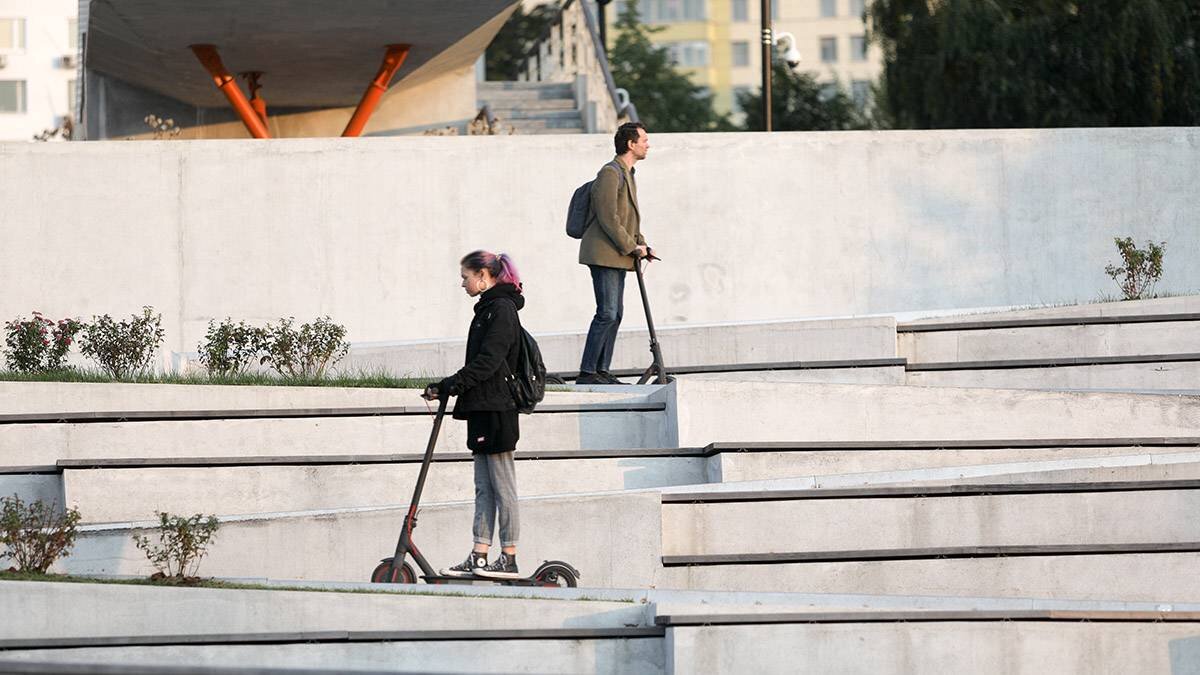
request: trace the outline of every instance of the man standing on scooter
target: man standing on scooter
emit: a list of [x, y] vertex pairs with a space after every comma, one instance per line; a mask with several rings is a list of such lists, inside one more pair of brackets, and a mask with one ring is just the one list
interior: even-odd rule
[[579, 262], [590, 268], [597, 308], [589, 329], [576, 384], [624, 384], [608, 372], [618, 332], [623, 315], [623, 298], [626, 273], [634, 268], [637, 260], [653, 254], [641, 233], [634, 165], [647, 157], [649, 145], [645, 127], [639, 122], [621, 124], [614, 137], [616, 157], [601, 168], [591, 187], [588, 223], [580, 244]]

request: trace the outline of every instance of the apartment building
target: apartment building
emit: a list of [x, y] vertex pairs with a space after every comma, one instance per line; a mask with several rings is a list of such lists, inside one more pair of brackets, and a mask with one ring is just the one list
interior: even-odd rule
[[0, 140], [29, 140], [46, 130], [60, 127], [68, 116], [73, 116], [77, 99], [79, 36], [77, 16], [79, 5], [78, 0], [0, 0]]
[[[642, 22], [664, 29], [652, 35], [653, 42], [666, 47], [679, 67], [696, 83], [709, 89], [714, 94], [717, 111], [740, 117], [735, 94], [740, 91], [758, 91], [761, 81], [761, 2], [757, 0], [639, 0]], [[842, 86], [863, 106], [868, 102], [871, 84], [877, 79], [882, 67], [882, 56], [878, 49], [867, 45], [863, 16], [868, 0], [772, 0], [772, 23], [776, 35], [791, 33], [804, 59], [799, 69], [813, 74], [829, 87]], [[609, 7], [606, 18], [611, 26], [624, 8], [625, 0], [615, 0]], [[610, 47], [617, 34], [609, 30]]]

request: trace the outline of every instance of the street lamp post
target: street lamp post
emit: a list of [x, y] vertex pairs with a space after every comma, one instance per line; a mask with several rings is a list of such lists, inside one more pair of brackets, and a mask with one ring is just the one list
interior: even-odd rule
[[764, 130], [768, 132], [772, 131], [772, 92], [771, 88], [772, 58], [774, 43], [772, 32], [772, 21], [771, 0], [761, 0], [761, 18], [762, 78], [762, 112], [764, 123]]

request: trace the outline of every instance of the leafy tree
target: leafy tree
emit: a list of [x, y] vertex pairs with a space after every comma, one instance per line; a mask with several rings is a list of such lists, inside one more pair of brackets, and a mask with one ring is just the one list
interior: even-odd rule
[[[864, 129], [871, 125], [842, 87], [837, 86], [831, 95], [824, 94], [814, 75], [807, 73], [798, 73], [777, 60], [772, 66], [772, 129], [781, 131]], [[744, 129], [751, 130], [764, 130], [761, 90], [737, 94], [739, 106], [745, 111]]]
[[642, 121], [651, 132], [687, 132], [732, 129], [726, 118], [717, 114], [713, 107], [713, 95], [694, 83], [685, 75], [677, 71], [665, 48], [653, 44], [649, 36], [663, 29], [650, 27], [641, 23], [637, 0], [628, 0], [615, 25], [618, 35], [609, 55], [610, 66], [617, 87], [626, 89]]
[[558, 2], [550, 2], [545, 4], [538, 5], [528, 12], [519, 4], [516, 9], [488, 46], [485, 57], [486, 79], [492, 81], [517, 81], [528, 52], [543, 36], [559, 14], [560, 8]]
[[1200, 0], [937, 0], [874, 0], [867, 13], [871, 39], [882, 47], [885, 63], [879, 102], [898, 127], [939, 128], [1192, 125], [1200, 123], [1200, 53], [1196, 47], [1200, 31]]

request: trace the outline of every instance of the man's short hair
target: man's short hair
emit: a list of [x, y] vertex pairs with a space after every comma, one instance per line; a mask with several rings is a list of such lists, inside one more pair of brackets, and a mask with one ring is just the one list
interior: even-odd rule
[[614, 139], [615, 150], [617, 155], [623, 155], [629, 151], [628, 143], [637, 141], [639, 137], [638, 129], [645, 129], [644, 123], [639, 122], [628, 122], [621, 125], [616, 132]]

